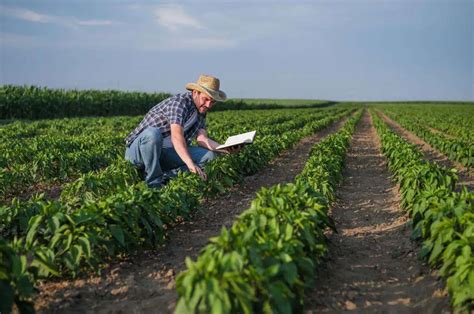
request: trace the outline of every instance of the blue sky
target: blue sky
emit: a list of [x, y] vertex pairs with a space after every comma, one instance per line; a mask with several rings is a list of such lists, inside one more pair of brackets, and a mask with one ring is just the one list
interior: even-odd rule
[[206, 1], [157, 1], [65, 0], [21, 1], [0, 0], [0, 84], [33, 85], [64, 88], [181, 92], [186, 83], [195, 81], [200, 73], [215, 75], [221, 79], [221, 88], [232, 98], [289, 98], [345, 100], [474, 100], [474, 0], [420, 1], [416, 0], [276, 1]]

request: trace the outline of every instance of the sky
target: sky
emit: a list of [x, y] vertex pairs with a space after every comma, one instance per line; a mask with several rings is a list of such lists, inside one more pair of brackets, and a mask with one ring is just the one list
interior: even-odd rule
[[201, 73], [220, 78], [222, 90], [231, 98], [281, 98], [370, 101], [379, 100], [474, 100], [474, 0], [333, 0], [329, 1], [277, 0], [201, 1], [43, 0], [0, 0], [0, 84], [29, 85], [71, 89], [113, 89], [133, 91], [178, 93], [184, 91], [186, 83], [195, 82]]

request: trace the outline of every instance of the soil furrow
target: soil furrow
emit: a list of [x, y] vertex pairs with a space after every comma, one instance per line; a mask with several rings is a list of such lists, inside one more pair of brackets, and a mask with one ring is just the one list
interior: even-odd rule
[[411, 229], [408, 216], [400, 209], [397, 188], [390, 180], [391, 175], [386, 167], [385, 158], [381, 154], [379, 140], [370, 117], [366, 111], [357, 127], [346, 160], [346, 167], [344, 171], [344, 179], [337, 191], [337, 201], [332, 210], [338, 232], [330, 235], [329, 253], [327, 262], [319, 269], [314, 285], [306, 295], [305, 305], [308, 313], [353, 311], [362, 313], [371, 312], [394, 313], [426, 312], [449, 312], [449, 303], [439, 280], [418, 258], [419, 246], [410, 240]]
[[171, 312], [174, 308], [177, 297], [174, 287], [176, 274], [185, 269], [184, 261], [186, 256], [196, 258], [199, 252], [206, 244], [209, 237], [218, 235], [222, 227], [231, 225], [236, 216], [248, 208], [256, 193], [261, 187], [267, 187], [280, 183], [292, 182], [297, 174], [301, 172], [312, 146], [326, 136], [335, 132], [343, 125], [346, 118], [311, 136], [303, 139], [292, 149], [284, 152], [268, 166], [255, 175], [245, 178], [243, 183], [235, 187], [227, 194], [217, 199], [207, 201], [203, 206], [204, 210], [198, 213], [189, 221], [184, 222], [174, 228], [170, 233], [170, 240], [164, 247], [135, 256], [109, 267], [99, 276], [71, 281], [49, 282], [40, 286], [40, 293], [35, 302], [36, 309], [41, 312], [83, 312], [87, 311], [120, 312], [158, 312], [162, 313]]
[[454, 168], [458, 170], [459, 180], [457, 184], [459, 190], [464, 185], [468, 190], [472, 190], [474, 186], [474, 170], [468, 169], [458, 162], [450, 160], [450, 159], [417, 136], [405, 129], [396, 122], [381, 112], [378, 112], [379, 117], [383, 119], [386, 124], [397, 134], [418, 147], [418, 148], [424, 155], [424, 159], [428, 161], [437, 163], [448, 168]]

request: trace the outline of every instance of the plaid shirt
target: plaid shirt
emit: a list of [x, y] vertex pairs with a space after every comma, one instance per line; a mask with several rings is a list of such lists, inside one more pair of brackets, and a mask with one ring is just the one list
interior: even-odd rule
[[[128, 147], [137, 137], [142, 131], [148, 127], [156, 127], [161, 130], [163, 138], [168, 137], [171, 133], [171, 124], [180, 124], [182, 127], [197, 109], [193, 101], [191, 92], [180, 93], [164, 100], [150, 109], [138, 126], [126, 137], [125, 142]], [[206, 115], [198, 113], [198, 118], [196, 123], [185, 132], [184, 136], [188, 146], [196, 136], [199, 129], [205, 129], [206, 125], [205, 121]]]

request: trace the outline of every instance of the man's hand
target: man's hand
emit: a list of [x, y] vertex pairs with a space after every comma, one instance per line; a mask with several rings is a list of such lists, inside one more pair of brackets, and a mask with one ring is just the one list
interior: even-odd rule
[[223, 149], [219, 150], [219, 152], [222, 152], [226, 154], [231, 154], [236, 153], [240, 151], [241, 151], [244, 146], [244, 144], [240, 144], [242, 145], [237, 145], [233, 146]]
[[207, 176], [205, 172], [198, 166], [194, 165], [193, 164], [190, 168], [188, 165], [190, 172], [198, 174], [202, 179], [206, 181], [207, 180]]

